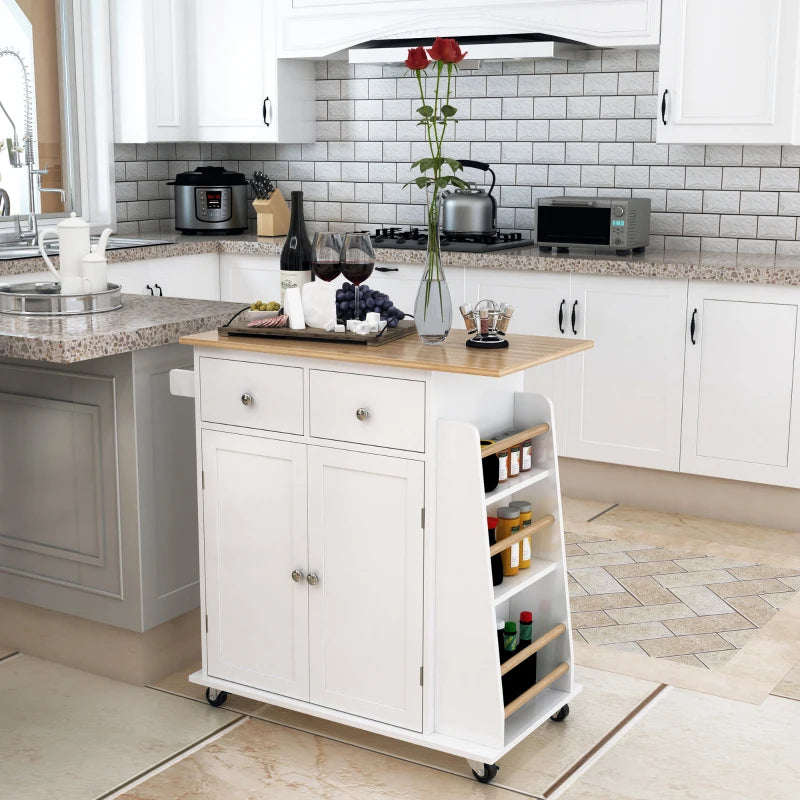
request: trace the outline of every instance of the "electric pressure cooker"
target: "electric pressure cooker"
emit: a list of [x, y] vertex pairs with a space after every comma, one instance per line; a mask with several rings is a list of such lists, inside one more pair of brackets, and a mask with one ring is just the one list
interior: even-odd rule
[[173, 181], [167, 183], [175, 187], [175, 226], [177, 230], [187, 234], [241, 233], [247, 230], [247, 181], [242, 173], [227, 170], [222, 167], [202, 166], [192, 171], [179, 173]]

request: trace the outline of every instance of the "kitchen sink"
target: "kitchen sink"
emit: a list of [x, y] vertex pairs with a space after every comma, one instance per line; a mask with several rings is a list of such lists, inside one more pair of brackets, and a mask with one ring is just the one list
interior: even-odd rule
[[[7, 260], [41, 257], [38, 245], [16, 242], [0, 242], [0, 261]], [[117, 237], [110, 237], [105, 250], [111, 250], [169, 244], [168, 240], [141, 239]], [[58, 255], [58, 241], [48, 241], [44, 247], [48, 255]], [[99, 237], [91, 237], [91, 243], [96, 244]]]

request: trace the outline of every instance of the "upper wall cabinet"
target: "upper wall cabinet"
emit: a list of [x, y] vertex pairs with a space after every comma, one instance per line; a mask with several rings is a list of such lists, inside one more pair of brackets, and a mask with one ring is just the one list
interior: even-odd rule
[[785, 0], [738, 0], [734, 5], [728, 0], [663, 0], [658, 141], [687, 143], [782, 144], [800, 142], [800, 100], [798, 96], [798, 3]]
[[501, 2], [486, 0], [440, 0], [434, 4], [426, 0], [278, 0], [278, 43], [280, 57], [323, 57], [370, 40], [434, 37], [438, 35], [462, 37], [485, 35], [538, 33], [604, 47], [658, 45], [661, 0], [507, 0]]
[[277, 59], [276, 50], [275, 3], [271, 0], [190, 0], [111, 0], [112, 81], [114, 105], [115, 140], [122, 142], [186, 141], [313, 142], [315, 134], [315, 91], [313, 62]]

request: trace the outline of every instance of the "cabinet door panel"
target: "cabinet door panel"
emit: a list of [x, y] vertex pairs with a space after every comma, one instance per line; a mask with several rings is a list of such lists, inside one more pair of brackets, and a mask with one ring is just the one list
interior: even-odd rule
[[155, 260], [151, 262], [151, 281], [155, 288], [155, 293], [159, 295], [159, 289], [155, 287], [157, 283], [165, 296], [210, 300], [220, 300], [219, 275], [219, 256], [213, 253], [206, 253]]
[[733, 11], [728, 0], [664, 0], [660, 57], [660, 91], [667, 90], [666, 123], [657, 125], [659, 142], [734, 143], [789, 143], [794, 138], [798, 5], [777, 0], [740, 0]]
[[308, 588], [305, 581], [294, 582], [291, 571], [304, 568], [307, 562], [305, 449], [303, 445], [203, 430], [202, 443], [205, 479], [204, 506], [205, 611], [208, 615], [207, 672], [212, 676], [302, 699], [308, 698]]
[[421, 462], [314, 447], [309, 447], [309, 571], [319, 576], [319, 584], [309, 587], [310, 693], [311, 702], [412, 729], [421, 731], [422, 691], [419, 678], [422, 661], [423, 570], [423, 533], [420, 520], [424, 497], [424, 467]]
[[798, 419], [797, 394], [794, 390], [800, 292], [787, 287], [703, 285], [699, 282], [690, 286], [688, 316], [695, 319], [695, 345], [687, 344], [683, 439], [681, 465], [683, 471], [746, 480], [794, 486], [800, 485], [800, 461], [793, 419]]
[[684, 327], [687, 281], [586, 276], [575, 275], [572, 282], [573, 300], [579, 302], [576, 310], [580, 335], [595, 342], [594, 349], [567, 359], [569, 371], [567, 450], [572, 457], [676, 471], [679, 466], [684, 350]]
[[280, 301], [280, 287], [279, 256], [239, 255], [222, 253], [220, 257], [220, 277], [221, 299], [226, 301], [246, 303], [251, 303], [257, 300], [268, 302], [272, 300]]

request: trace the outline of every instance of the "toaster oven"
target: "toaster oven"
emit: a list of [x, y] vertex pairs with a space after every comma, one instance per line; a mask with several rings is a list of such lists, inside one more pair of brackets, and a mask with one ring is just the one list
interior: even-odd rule
[[610, 250], [619, 255], [644, 252], [649, 242], [651, 201], [647, 198], [566, 197], [538, 198], [535, 210], [535, 238], [541, 252], [550, 252], [554, 248], [559, 252], [568, 252], [571, 247], [585, 247]]

